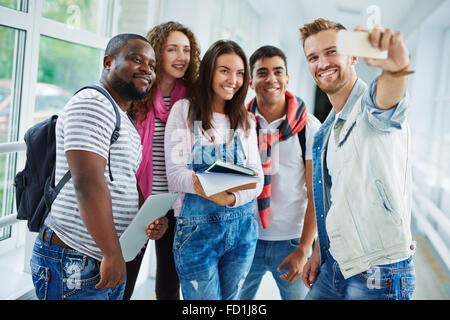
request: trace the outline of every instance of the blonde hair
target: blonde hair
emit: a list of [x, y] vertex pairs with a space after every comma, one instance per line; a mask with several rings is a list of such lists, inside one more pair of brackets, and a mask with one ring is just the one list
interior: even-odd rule
[[310, 36], [318, 33], [322, 31], [331, 29], [340, 30], [346, 30], [346, 29], [342, 24], [321, 18], [315, 19], [312, 23], [306, 24], [301, 28], [299, 29], [302, 43], [303, 47], [304, 47], [305, 40]]

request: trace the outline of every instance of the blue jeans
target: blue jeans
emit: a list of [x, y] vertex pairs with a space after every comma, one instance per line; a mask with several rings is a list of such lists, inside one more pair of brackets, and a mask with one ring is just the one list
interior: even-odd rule
[[280, 241], [272, 241], [258, 240], [256, 249], [252, 265], [243, 286], [240, 298], [243, 300], [253, 300], [255, 297], [263, 276], [267, 271], [271, 272], [280, 292], [281, 298], [284, 300], [303, 300], [308, 291], [307, 287], [302, 282], [301, 277], [294, 282], [290, 282], [280, 279], [280, 275], [281, 275], [288, 271], [288, 268], [283, 269], [280, 273], [277, 269], [284, 259], [297, 248], [300, 242], [299, 238], [295, 239]]
[[305, 298], [307, 300], [409, 300], [414, 292], [415, 286], [415, 272], [412, 257], [406, 260], [391, 264], [375, 266], [364, 272], [344, 280], [338, 265], [329, 252], [325, 262], [321, 267], [319, 275], [311, 290]]
[[184, 300], [230, 300], [239, 298], [241, 287], [250, 268], [257, 240], [257, 225], [254, 215], [244, 211], [239, 213], [233, 212], [227, 214], [202, 216], [178, 217], [173, 248], [175, 263], [182, 290]]
[[[121, 300], [124, 292], [126, 280], [121, 286], [110, 289], [95, 289], [95, 285], [100, 281], [100, 262], [75, 250], [65, 248], [54, 244], [50, 244], [50, 240], [53, 232], [50, 228], [43, 226], [40, 231], [35, 243], [30, 263], [33, 281], [37, 298], [41, 300]], [[42, 239], [42, 235], [45, 228], [48, 230], [45, 243]]]

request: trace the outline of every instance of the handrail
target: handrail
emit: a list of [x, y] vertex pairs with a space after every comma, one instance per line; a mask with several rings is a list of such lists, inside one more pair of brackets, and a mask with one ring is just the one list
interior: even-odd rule
[[415, 184], [413, 188], [413, 198], [417, 203], [422, 213], [428, 220], [432, 221], [436, 225], [438, 229], [446, 233], [446, 234], [450, 240], [450, 218], [435, 205], [434, 202], [425, 196], [423, 194], [420, 190], [416, 184]]
[[25, 142], [21, 141], [23, 142], [0, 143], [0, 154], [6, 153], [10, 153], [24, 151], [26, 150], [26, 146]]
[[[25, 142], [21, 141], [23, 142], [0, 143], [0, 154], [10, 153], [17, 152], [26, 151], [26, 146]], [[17, 220], [17, 214], [11, 214], [4, 217], [0, 217], [0, 228], [6, 227], [20, 222], [20, 220]]]
[[422, 194], [417, 185], [414, 185], [413, 192], [412, 214], [412, 218], [416, 220], [416, 227], [429, 241], [437, 253], [447, 269], [450, 270], [450, 249], [445, 239], [450, 238], [450, 230], [448, 226], [450, 225], [450, 219], [429, 199]]
[[0, 228], [7, 227], [14, 224], [18, 223], [22, 220], [17, 220], [17, 214], [11, 214], [0, 218]]

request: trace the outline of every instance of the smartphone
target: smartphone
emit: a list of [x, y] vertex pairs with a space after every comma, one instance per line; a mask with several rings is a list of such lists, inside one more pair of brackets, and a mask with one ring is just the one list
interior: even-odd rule
[[369, 32], [340, 30], [337, 36], [337, 50], [339, 54], [344, 55], [363, 57], [367, 58], [386, 59], [387, 57], [387, 51], [381, 51], [380, 49], [372, 47], [372, 46], [369, 40]]

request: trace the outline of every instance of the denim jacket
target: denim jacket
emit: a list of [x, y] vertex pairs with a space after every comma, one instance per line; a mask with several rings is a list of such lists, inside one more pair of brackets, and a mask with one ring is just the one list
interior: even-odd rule
[[333, 109], [313, 139], [313, 189], [321, 260], [321, 264], [325, 261], [328, 251], [339, 264], [342, 274], [347, 278], [367, 270], [374, 265], [391, 263], [409, 258], [413, 254], [414, 246], [412, 242], [410, 227], [411, 197], [411, 184], [410, 133], [406, 118], [408, 100], [405, 96], [397, 106], [389, 110], [381, 110], [375, 105], [376, 79], [368, 86], [358, 78], [344, 107], [338, 116], [334, 131], [336, 144], [336, 165], [338, 182], [333, 193], [333, 204], [330, 197], [331, 178], [328, 172], [326, 161], [327, 146], [336, 114]]

